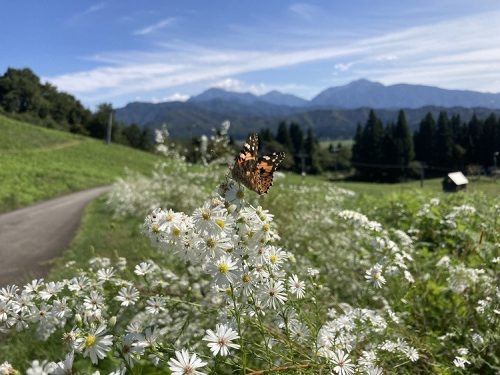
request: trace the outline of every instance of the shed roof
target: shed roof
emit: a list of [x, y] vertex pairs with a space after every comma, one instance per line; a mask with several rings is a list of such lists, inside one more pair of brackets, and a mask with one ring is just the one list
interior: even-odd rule
[[448, 176], [457, 186], [468, 184], [468, 179], [464, 176], [462, 172], [451, 172], [453, 173], [449, 173]]

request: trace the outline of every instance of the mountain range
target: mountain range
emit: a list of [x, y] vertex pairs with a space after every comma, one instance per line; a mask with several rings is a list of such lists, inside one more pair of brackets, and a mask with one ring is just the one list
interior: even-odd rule
[[414, 129], [426, 113], [431, 112], [437, 115], [442, 109], [450, 114], [460, 114], [463, 120], [468, 120], [475, 112], [480, 118], [489, 115], [492, 111], [500, 113], [500, 93], [485, 93], [466, 90], [452, 90], [422, 85], [400, 84], [386, 86], [380, 83], [361, 79], [342, 86], [327, 88], [309, 101], [294, 95], [273, 91], [263, 95], [258, 95], [226, 91], [218, 88], [211, 88], [185, 102], [171, 102], [155, 103], [134, 102], [116, 110], [116, 119], [127, 124], [135, 123], [147, 127], [159, 127], [166, 122], [172, 137], [186, 137], [207, 134], [227, 118], [232, 124], [230, 134], [237, 138], [244, 138], [248, 133], [266, 127], [275, 129], [280, 121], [296, 121], [304, 127], [312, 127], [319, 138], [351, 138], [354, 134], [357, 124], [366, 122], [370, 107], [376, 110], [377, 114], [384, 122], [395, 121], [398, 109], [404, 109], [411, 125]]

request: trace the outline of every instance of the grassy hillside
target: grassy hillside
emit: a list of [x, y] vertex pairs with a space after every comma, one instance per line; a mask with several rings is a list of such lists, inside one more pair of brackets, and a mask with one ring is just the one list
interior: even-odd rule
[[44, 128], [13, 120], [0, 115], [0, 212], [7, 211], [55, 196], [96, 186], [111, 183], [116, 177], [125, 174], [125, 168], [148, 174], [157, 159], [154, 155], [119, 145], [107, 145], [100, 141], [59, 131]]

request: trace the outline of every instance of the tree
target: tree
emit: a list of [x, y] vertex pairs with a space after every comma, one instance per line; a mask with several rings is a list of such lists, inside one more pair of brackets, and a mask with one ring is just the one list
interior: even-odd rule
[[310, 126], [308, 129], [306, 138], [304, 142], [304, 150], [307, 155], [307, 162], [309, 173], [316, 174], [321, 172], [321, 168], [319, 163], [317, 151], [318, 149], [318, 143], [314, 135], [313, 131]]
[[494, 152], [500, 151], [500, 145], [496, 144], [496, 134], [498, 126], [497, 119], [494, 113], [491, 113], [490, 115], [484, 122], [482, 133], [480, 137], [480, 143], [481, 147], [478, 153], [478, 160], [480, 164], [486, 167], [493, 165], [493, 156]]
[[481, 145], [481, 141], [483, 137], [483, 123], [479, 120], [475, 114], [474, 114], [468, 124], [467, 139], [466, 147], [467, 151], [466, 154], [468, 164], [475, 163], [480, 163]]
[[436, 154], [437, 150], [436, 139], [437, 130], [435, 121], [430, 111], [420, 123], [419, 129], [414, 135], [414, 142], [415, 154], [416, 160], [423, 162], [428, 165], [434, 165], [436, 161]]
[[358, 172], [359, 177], [370, 180], [376, 180], [380, 179], [381, 173], [380, 166], [384, 161], [383, 145], [384, 139], [384, 129], [382, 124], [373, 110], [371, 110], [365, 126], [363, 127], [358, 126], [355, 138], [355, 143], [353, 147], [353, 162]]
[[93, 114], [89, 122], [86, 127], [90, 135], [95, 138], [102, 139], [102, 140], [106, 139], [107, 132], [107, 128], [109, 120], [110, 113], [112, 112], [112, 105], [108, 103], [105, 103], [98, 105], [97, 111]]
[[40, 93], [40, 80], [29, 68], [19, 69], [8, 68], [5, 74], [0, 77], [0, 104], [6, 111], [11, 112], [24, 113], [26, 112], [37, 113], [39, 108], [43, 104], [43, 99]]
[[294, 122], [293, 121], [290, 125], [289, 131], [294, 153], [296, 155], [303, 151], [304, 143], [304, 135], [300, 125]]
[[379, 178], [386, 180], [392, 181], [396, 181], [401, 174], [401, 170], [398, 168], [394, 168], [395, 165], [401, 163], [400, 156], [401, 152], [399, 143], [396, 137], [396, 127], [394, 124], [390, 124], [385, 127], [384, 135], [382, 143], [383, 155], [382, 164], [388, 165], [388, 167], [379, 169]]
[[409, 165], [415, 156], [412, 136], [404, 111], [400, 110], [398, 115], [398, 119], [393, 131], [393, 135], [396, 146], [396, 150], [393, 163], [397, 164], [402, 166], [395, 174], [398, 179], [407, 175]]
[[289, 152], [293, 152], [293, 146], [290, 134], [286, 122], [285, 123], [284, 121], [279, 124], [277, 133], [276, 137], [276, 141], [278, 142], [286, 148]]
[[436, 150], [437, 164], [443, 167], [447, 168], [451, 168], [455, 167], [453, 157], [453, 152], [454, 146], [452, 129], [450, 125], [448, 117], [446, 112], [442, 111], [439, 115], [437, 124], [436, 143]]

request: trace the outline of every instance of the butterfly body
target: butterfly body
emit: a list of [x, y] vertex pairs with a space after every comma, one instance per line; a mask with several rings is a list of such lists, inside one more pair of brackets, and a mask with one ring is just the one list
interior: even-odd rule
[[258, 138], [257, 134], [251, 134], [248, 138], [242, 150], [236, 158], [235, 163], [231, 171], [233, 179], [243, 184], [243, 185], [261, 195], [266, 193], [272, 185], [273, 175], [279, 165], [283, 160], [286, 155], [282, 152], [258, 157]]

